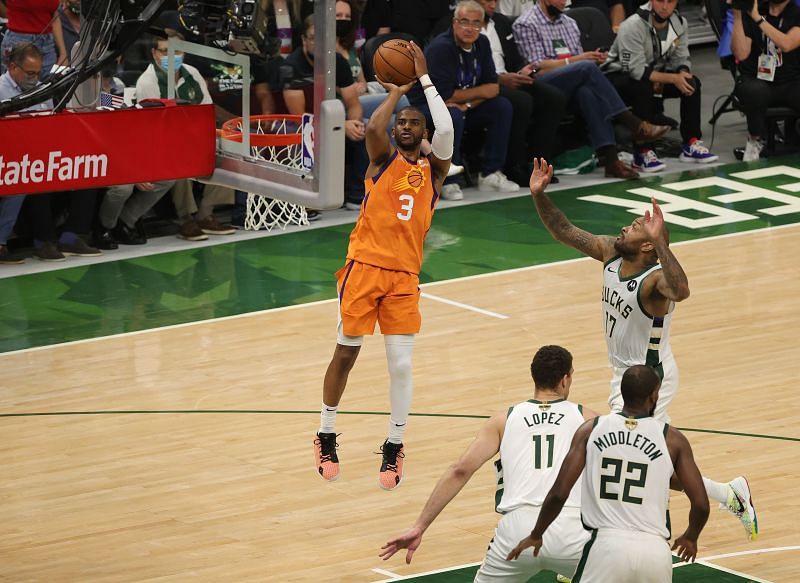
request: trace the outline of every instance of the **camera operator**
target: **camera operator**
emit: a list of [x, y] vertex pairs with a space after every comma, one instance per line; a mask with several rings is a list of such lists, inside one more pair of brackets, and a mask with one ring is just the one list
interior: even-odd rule
[[785, 106], [800, 111], [800, 53], [797, 49], [800, 45], [800, 10], [792, 0], [772, 1], [766, 4], [744, 0], [733, 0], [734, 23], [731, 44], [734, 56], [739, 62], [740, 76], [735, 92], [746, 115], [749, 134], [743, 160], [758, 160], [767, 132], [766, 108], [774, 106]]

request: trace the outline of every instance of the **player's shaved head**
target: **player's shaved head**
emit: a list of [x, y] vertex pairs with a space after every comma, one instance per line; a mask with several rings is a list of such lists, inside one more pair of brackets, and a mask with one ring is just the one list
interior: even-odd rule
[[651, 367], [643, 365], [634, 365], [626, 370], [621, 379], [621, 393], [626, 406], [633, 407], [638, 407], [644, 405], [648, 399], [660, 386], [661, 380], [655, 370]]

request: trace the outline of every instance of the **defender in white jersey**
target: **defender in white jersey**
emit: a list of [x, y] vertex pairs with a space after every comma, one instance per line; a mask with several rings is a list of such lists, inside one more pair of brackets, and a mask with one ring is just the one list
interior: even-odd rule
[[684, 561], [694, 561], [697, 551], [697, 539], [708, 518], [709, 507], [701, 477], [688, 442], [679, 431], [652, 417], [658, 398], [660, 380], [652, 367], [637, 364], [624, 373], [621, 385], [624, 402], [622, 411], [589, 420], [579, 428], [553, 487], [548, 493], [533, 531], [517, 545], [507, 558], [514, 560], [529, 546], [534, 546], [534, 555], [538, 555], [543, 544], [543, 538], [571, 496], [571, 490], [582, 473], [582, 519], [592, 534], [572, 579], [573, 583], [665, 583], [672, 581], [672, 562], [668, 540], [671, 535], [668, 510], [670, 483], [674, 473], [680, 481], [691, 504], [688, 527], [672, 546]]
[[574, 488], [568, 495], [564, 512], [553, 524], [544, 540], [542, 553], [537, 557], [528, 557], [523, 561], [507, 561], [507, 554], [536, 520], [545, 496], [555, 482], [559, 467], [569, 451], [575, 431], [587, 420], [597, 415], [567, 400], [572, 380], [572, 355], [560, 346], [544, 346], [538, 350], [531, 364], [531, 372], [535, 386], [534, 397], [490, 418], [458, 462], [449, 468], [434, 489], [414, 526], [402, 535], [386, 543], [382, 548], [381, 556], [385, 561], [402, 548], [407, 548], [406, 562], [410, 563], [426, 529], [468, 481], [477, 469], [499, 452], [501, 457], [494, 463], [498, 471], [497, 509], [502, 515], [484, 560], [475, 577], [476, 582], [525, 582], [539, 571], [547, 569], [562, 573], [573, 573], [589, 536], [580, 519], [580, 488]]
[[[622, 228], [618, 237], [594, 235], [573, 225], [544, 192], [553, 169], [542, 159], [535, 160], [530, 182], [531, 193], [538, 213], [544, 225], [555, 239], [603, 263], [602, 317], [603, 331], [607, 343], [609, 364], [613, 371], [609, 403], [611, 411], [621, 411], [623, 403], [620, 390], [621, 377], [628, 367], [643, 364], [653, 367], [661, 377], [662, 383], [655, 414], [656, 419], [669, 423], [667, 408], [677, 393], [678, 383], [678, 369], [670, 347], [669, 338], [670, 324], [676, 303], [689, 297], [688, 277], [669, 247], [669, 238], [662, 212], [656, 201], [652, 198], [652, 210], [637, 218], [628, 226]], [[703, 478], [709, 496], [730, 512], [739, 518], [749, 539], [754, 541], [758, 534], [758, 523], [747, 480], [741, 475], [726, 484]]]

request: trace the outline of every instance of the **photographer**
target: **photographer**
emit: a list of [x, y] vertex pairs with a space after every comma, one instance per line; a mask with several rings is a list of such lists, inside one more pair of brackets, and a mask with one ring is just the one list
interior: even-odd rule
[[734, 20], [731, 48], [739, 64], [740, 76], [735, 92], [746, 115], [749, 133], [743, 159], [747, 161], [757, 160], [763, 147], [763, 140], [767, 134], [766, 108], [774, 106], [791, 107], [800, 113], [800, 53], [796, 50], [800, 44], [800, 10], [792, 0], [762, 4], [745, 0], [734, 0], [732, 5]]
[[[703, 163], [715, 161], [719, 158], [707, 150], [701, 142], [701, 82], [691, 71], [688, 41], [688, 22], [676, 10], [677, 0], [652, 0], [623, 22], [604, 66], [610, 80], [626, 103], [631, 105], [634, 114], [647, 121], [654, 122], [662, 98], [680, 98], [680, 127], [682, 142], [681, 161]], [[633, 167], [644, 172], [658, 172], [666, 166], [656, 155], [651, 144], [639, 144], [634, 154]]]

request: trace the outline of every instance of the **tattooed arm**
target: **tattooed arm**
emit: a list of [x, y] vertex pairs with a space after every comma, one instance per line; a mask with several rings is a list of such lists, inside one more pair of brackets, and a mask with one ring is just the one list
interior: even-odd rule
[[690, 294], [688, 280], [685, 272], [675, 256], [670, 249], [663, 215], [660, 207], [652, 197], [653, 210], [645, 212], [643, 228], [654, 245], [662, 269], [653, 273], [653, 282], [649, 286], [646, 279], [645, 287], [642, 291], [646, 308], [651, 309], [654, 315], [662, 315], [667, 312], [670, 301], [679, 302], [688, 298]]
[[553, 175], [553, 167], [543, 159], [534, 159], [534, 165], [530, 180], [530, 189], [538, 213], [544, 225], [555, 239], [593, 258], [604, 262], [615, 255], [614, 246], [614, 238], [609, 236], [597, 236], [577, 227], [570, 222], [561, 210], [557, 208], [545, 193], [545, 189]]

